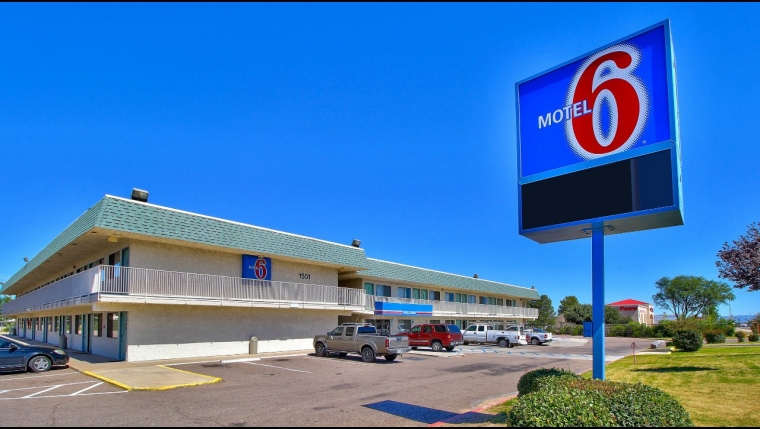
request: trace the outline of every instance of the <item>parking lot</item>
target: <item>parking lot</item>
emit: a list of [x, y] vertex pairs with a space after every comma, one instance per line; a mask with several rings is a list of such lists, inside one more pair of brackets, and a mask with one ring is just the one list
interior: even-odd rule
[[[560, 367], [579, 372], [591, 369], [591, 360], [576, 357], [590, 353], [590, 345], [579, 341], [573, 344], [560, 342], [544, 346], [528, 346], [511, 349], [473, 345], [449, 352], [435, 353], [422, 348], [393, 362], [378, 359], [375, 363], [363, 363], [358, 355], [320, 358], [310, 354], [293, 354], [243, 362], [208, 362], [184, 364], [175, 368], [224, 379], [220, 384], [153, 392], [127, 392], [69, 369], [57, 370], [41, 374], [19, 373], [0, 375], [0, 399], [33, 400], [31, 411], [5, 414], [4, 426], [46, 425], [109, 426], [126, 425], [223, 426], [299, 425], [322, 426], [422, 426], [453, 419], [495, 398], [504, 397], [515, 392], [518, 379], [526, 371], [541, 367]], [[630, 354], [630, 339], [608, 339], [608, 354]]]

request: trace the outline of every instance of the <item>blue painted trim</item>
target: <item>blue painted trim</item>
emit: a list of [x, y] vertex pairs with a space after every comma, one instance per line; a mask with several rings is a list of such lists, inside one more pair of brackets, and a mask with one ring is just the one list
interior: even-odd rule
[[547, 171], [522, 178], [518, 178], [518, 184], [522, 185], [584, 170], [624, 160], [674, 148], [675, 144], [672, 140], [649, 145], [607, 156]]

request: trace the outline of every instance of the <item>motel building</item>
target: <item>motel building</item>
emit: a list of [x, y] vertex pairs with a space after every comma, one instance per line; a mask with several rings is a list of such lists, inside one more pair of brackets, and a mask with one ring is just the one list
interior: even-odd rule
[[654, 307], [649, 303], [644, 302], [632, 299], [625, 299], [625, 300], [614, 302], [606, 305], [617, 308], [621, 316], [625, 317], [626, 316], [630, 317], [632, 321], [651, 326], [655, 324], [654, 317]]
[[343, 322], [368, 322], [391, 334], [407, 330], [417, 323], [452, 323], [463, 327], [476, 322], [502, 325], [526, 323], [536, 319], [539, 311], [528, 307], [528, 301], [540, 298], [537, 290], [369, 258], [358, 241], [345, 245], [150, 204], [144, 191], [135, 190], [131, 200], [107, 195], [81, 215], [5, 283], [0, 293], [17, 297], [2, 307], [2, 315], [16, 319], [16, 335], [60, 346], [65, 340], [67, 348], [127, 361], [247, 354], [254, 344], [258, 353], [311, 349], [313, 335], [325, 333]]

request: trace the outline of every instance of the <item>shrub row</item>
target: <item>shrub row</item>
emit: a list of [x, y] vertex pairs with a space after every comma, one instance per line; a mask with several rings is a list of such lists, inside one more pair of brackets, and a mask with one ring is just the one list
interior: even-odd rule
[[760, 341], [760, 334], [754, 333], [753, 333], [748, 336], [748, 340], [751, 342], [756, 342]]
[[688, 413], [673, 397], [658, 389], [645, 385], [583, 379], [567, 371], [555, 369], [531, 371], [522, 376], [517, 388], [524, 387], [515, 405], [507, 414], [507, 423], [512, 426], [526, 426], [530, 427], [549, 426], [578, 426], [591, 427], [614, 426], [626, 427], [643, 426], [651, 427], [656, 426], [693, 426]]

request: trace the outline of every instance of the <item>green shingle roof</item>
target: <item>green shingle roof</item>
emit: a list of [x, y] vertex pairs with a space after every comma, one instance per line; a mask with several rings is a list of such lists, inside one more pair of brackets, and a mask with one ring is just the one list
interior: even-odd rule
[[358, 269], [367, 267], [367, 260], [363, 249], [316, 239], [168, 208], [107, 195], [76, 220], [38, 254], [29, 263], [6, 282], [2, 290], [4, 291], [75, 239], [89, 230], [96, 227], [115, 231], [128, 232], [153, 237], [179, 240], [247, 251], [260, 254], [275, 255], [321, 262]]
[[357, 272], [360, 275], [423, 284], [440, 286], [466, 290], [508, 295], [528, 299], [539, 299], [539, 293], [534, 289], [517, 286], [437, 271], [400, 264], [375, 259], [367, 258], [369, 269]]

